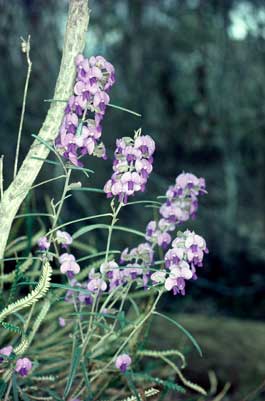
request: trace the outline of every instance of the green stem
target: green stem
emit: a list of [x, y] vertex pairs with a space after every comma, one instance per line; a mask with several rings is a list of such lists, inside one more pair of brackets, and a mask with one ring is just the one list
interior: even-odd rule
[[26, 42], [23, 38], [22, 41], [22, 47], [24, 44], [24, 52], [26, 53], [26, 57], [28, 66], [27, 73], [24, 90], [23, 98], [21, 115], [18, 134], [15, 159], [14, 170], [14, 176], [13, 174], [14, 180], [17, 174], [18, 162], [19, 154], [21, 139], [23, 125], [25, 112], [26, 102], [31, 71], [32, 67], [32, 63], [30, 59], [30, 34]]
[[108, 363], [101, 369], [101, 371], [92, 378], [91, 381], [92, 382], [102, 375], [102, 374], [115, 360], [120, 353], [132, 338], [135, 334], [141, 327], [150, 317], [152, 315], [156, 308], [156, 306], [163, 292], [164, 291], [160, 290], [151, 310], [146, 314], [142, 320], [138, 323], [130, 334], [125, 340]]

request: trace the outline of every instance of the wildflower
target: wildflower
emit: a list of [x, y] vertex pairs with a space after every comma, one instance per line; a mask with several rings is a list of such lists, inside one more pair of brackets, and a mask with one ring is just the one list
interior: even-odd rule
[[106, 107], [110, 100], [108, 92], [115, 82], [115, 72], [114, 67], [101, 56], [86, 58], [82, 55], [78, 55], [75, 60], [76, 64], [76, 80], [74, 88], [74, 93], [69, 99], [66, 107], [64, 116], [56, 142], [56, 147], [62, 155], [74, 165], [81, 166], [80, 157], [86, 154], [104, 158], [106, 157], [105, 148], [103, 144], [98, 142], [101, 136], [101, 124], [105, 113]]
[[91, 295], [88, 295], [80, 292], [79, 296], [78, 297], [78, 298], [80, 302], [85, 304], [86, 305], [91, 305], [93, 303], [93, 299]]
[[97, 293], [101, 291], [105, 291], [107, 288], [107, 284], [105, 280], [103, 280], [102, 275], [101, 273], [95, 273], [95, 271], [96, 270], [92, 269], [89, 274], [89, 280], [87, 285], [87, 289], [92, 292], [95, 293]]
[[118, 356], [115, 362], [115, 364], [116, 368], [120, 370], [123, 373], [125, 373], [129, 366], [131, 365], [132, 361], [130, 356], [126, 354], [122, 354]]
[[61, 317], [59, 317], [58, 320], [60, 327], [65, 327], [66, 325], [65, 319]]
[[103, 279], [99, 278], [94, 278], [89, 281], [87, 285], [87, 289], [92, 292], [96, 293], [100, 291], [105, 291], [107, 288], [107, 284]]
[[145, 266], [150, 266], [153, 260], [154, 254], [152, 247], [149, 243], [145, 242], [138, 245], [138, 247], [134, 248], [132, 248], [129, 252], [128, 248], [124, 249], [125, 250], [121, 253], [121, 257], [120, 259], [121, 263], [128, 262], [136, 261], [139, 262], [139, 261]]
[[134, 139], [129, 137], [124, 137], [116, 141], [116, 145], [115, 156], [113, 164], [113, 170], [114, 172], [111, 177], [106, 183], [104, 187], [104, 190], [107, 195], [107, 197], [118, 196], [121, 202], [126, 203], [128, 196], [132, 196], [136, 192], [145, 190], [145, 186], [152, 169], [153, 155], [155, 148], [155, 144], [152, 138], [148, 135], [142, 136], [140, 130], [136, 132]]
[[[93, 297], [89, 294], [87, 294], [82, 291], [81, 290], [78, 296], [78, 299], [80, 303], [82, 303], [86, 305], [91, 305], [93, 302]], [[80, 285], [82, 288], [87, 289], [87, 283], [85, 282]]]
[[15, 371], [19, 373], [19, 375], [23, 377], [28, 375], [32, 368], [32, 363], [29, 358], [24, 357], [26, 358], [21, 358], [17, 360], [16, 364]]
[[48, 237], [44, 236], [38, 239], [38, 246], [41, 251], [45, 251], [49, 249], [51, 244], [50, 243], [47, 238]]
[[157, 271], [151, 274], [151, 279], [154, 283], [158, 284], [159, 283], [164, 283], [166, 278], [166, 273], [167, 275], [166, 271]]
[[10, 344], [9, 346], [4, 347], [0, 349], [0, 362], [1, 364], [4, 360], [3, 356], [2, 358], [3, 355], [7, 357], [9, 357], [13, 350], [13, 348]]
[[165, 266], [169, 271], [169, 272], [164, 284], [167, 291], [173, 290], [174, 295], [180, 293], [185, 296], [185, 280], [196, 279], [196, 267], [201, 267], [205, 253], [208, 253], [205, 240], [200, 236], [189, 230], [184, 231], [186, 232], [178, 232], [178, 235], [172, 243], [172, 246], [165, 255]]
[[65, 253], [60, 256], [59, 261], [61, 264], [60, 269], [61, 273], [66, 274], [67, 274], [68, 278], [72, 279], [75, 275], [79, 273], [80, 269], [80, 267], [78, 263], [76, 261], [74, 255], [66, 253]]
[[136, 264], [128, 264], [125, 268], [123, 272], [124, 276], [129, 278], [133, 280], [135, 280], [140, 276], [143, 274], [143, 270], [139, 264], [135, 263]]
[[[70, 289], [68, 290], [67, 291], [65, 297], [65, 302], [70, 303], [74, 303], [75, 297], [75, 295], [78, 293], [75, 291]], [[79, 287], [82, 285], [74, 278], [70, 278], [69, 281], [70, 286], [73, 287]]]
[[166, 201], [161, 206], [159, 210], [161, 217], [157, 224], [155, 221], [151, 221], [147, 224], [145, 237], [147, 241], [154, 245], [161, 246], [165, 251], [171, 243], [171, 236], [169, 232], [174, 231], [178, 225], [186, 221], [191, 217], [194, 218], [198, 207], [198, 196], [206, 193], [205, 179], [201, 178], [197, 178], [195, 175], [188, 173], [183, 173], [176, 177], [175, 185], [169, 187], [166, 193]]
[[58, 230], [56, 233], [56, 236], [57, 242], [61, 244], [62, 246], [62, 248], [67, 248], [68, 245], [71, 245], [72, 241], [73, 241], [71, 235], [65, 231]]

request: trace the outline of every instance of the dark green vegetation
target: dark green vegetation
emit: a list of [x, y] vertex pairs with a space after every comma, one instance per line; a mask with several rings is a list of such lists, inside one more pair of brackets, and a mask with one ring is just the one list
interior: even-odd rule
[[[264, 261], [265, 221], [264, 206], [265, 184], [264, 180], [265, 128], [265, 10], [263, 1], [217, 0], [105, 0], [90, 2], [91, 22], [87, 43], [87, 54], [103, 53], [117, 68], [117, 82], [111, 93], [111, 102], [132, 109], [142, 114], [142, 119], [109, 108], [104, 124], [104, 140], [109, 149], [114, 149], [114, 137], [131, 134], [139, 125], [156, 140], [158, 151], [155, 160], [155, 170], [148, 187], [148, 199], [161, 195], [182, 169], [206, 178], [209, 194], [203, 199], [193, 228], [206, 238], [211, 253], [199, 280], [188, 287], [188, 296], [182, 300], [170, 297], [164, 307], [169, 310], [254, 319], [264, 319]], [[0, 0], [0, 30], [1, 71], [0, 92], [1, 112], [0, 152], [5, 154], [5, 172], [11, 179], [13, 166], [11, 143], [15, 144], [26, 72], [24, 56], [19, 51], [19, 37], [31, 33], [33, 69], [23, 136], [23, 156], [32, 140], [31, 135], [38, 131], [47, 109], [44, 99], [51, 98], [59, 64], [64, 20], [66, 13], [66, 3], [58, 0], [14, 0], [9, 2]], [[89, 192], [76, 191], [74, 197], [66, 204], [65, 219], [73, 220], [83, 215], [95, 214], [107, 206], [104, 196], [99, 194], [91, 201]], [[57, 181], [28, 199], [28, 212], [46, 212], [44, 200], [47, 195], [51, 197], [58, 193], [59, 185]], [[97, 171], [90, 186], [101, 188], [109, 175], [110, 160], [104, 163], [87, 158], [86, 167]], [[152, 216], [152, 210], [138, 207], [122, 214], [123, 223], [137, 221], [135, 228], [145, 224]], [[233, 355], [223, 364], [220, 357], [220, 373], [217, 364], [213, 366], [224, 382], [229, 379], [222, 374], [237, 363], [237, 355]], [[26, 224], [18, 222], [13, 235], [37, 232], [36, 221]], [[210, 329], [204, 347], [215, 341], [214, 350], [227, 348], [222, 342], [222, 330], [217, 337]], [[115, 232], [117, 250], [133, 243], [134, 237], [129, 238]], [[258, 382], [249, 369], [248, 374], [239, 384], [250, 390]], [[49, 178], [56, 173], [52, 165], [46, 164], [38, 181]], [[250, 350], [248, 356], [253, 364], [258, 363], [258, 353]], [[104, 238], [92, 236], [89, 245], [97, 244], [98, 249]], [[197, 329], [194, 325], [198, 320], [188, 329], [196, 336]], [[205, 331], [209, 326], [208, 320], [200, 320], [200, 325], [205, 323]], [[238, 330], [244, 332], [244, 326], [237, 320]], [[233, 334], [231, 341], [237, 343], [237, 335]], [[191, 366], [201, 366], [201, 360]], [[205, 352], [206, 364], [210, 361]]]

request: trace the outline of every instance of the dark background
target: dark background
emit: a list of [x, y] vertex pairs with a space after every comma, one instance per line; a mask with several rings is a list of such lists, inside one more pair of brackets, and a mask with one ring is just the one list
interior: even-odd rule
[[[157, 195], [162, 195], [178, 174], [184, 170], [206, 178], [208, 195], [201, 200], [197, 219], [187, 225], [205, 237], [210, 251], [198, 281], [188, 286], [188, 296], [183, 299], [169, 297], [163, 308], [178, 312], [190, 312], [217, 317], [264, 320], [264, 306], [265, 215], [264, 211], [265, 189], [264, 169], [265, 165], [265, 1], [217, 0], [105, 0], [90, 1], [91, 19], [87, 40], [86, 56], [101, 54], [115, 65], [117, 81], [111, 92], [111, 102], [141, 113], [142, 118], [109, 108], [105, 118], [103, 138], [110, 157], [107, 162], [86, 158], [85, 166], [97, 170], [89, 185], [101, 188], [110, 174], [111, 156], [117, 137], [128, 135], [141, 126], [144, 132], [153, 136], [157, 145], [154, 169], [145, 198], [154, 200]], [[67, 2], [56, 0], [0, 0], [0, 52], [1, 56], [0, 105], [0, 152], [5, 154], [5, 186], [12, 176], [16, 139], [26, 72], [26, 61], [20, 50], [20, 37], [31, 33], [31, 57], [33, 66], [25, 120], [21, 156], [25, 155], [32, 140], [31, 134], [38, 132], [49, 105], [42, 100], [52, 97], [60, 60], [67, 10]], [[97, 213], [107, 211], [108, 205], [103, 196], [78, 192], [74, 200], [67, 203], [64, 219]], [[139, 207], [122, 212], [121, 223], [143, 230], [147, 221], [152, 218], [152, 210]], [[45, 210], [43, 199], [46, 190], [58, 197], [59, 183], [44, 188], [35, 200], [38, 210]], [[117, 235], [114, 240], [119, 248], [135, 245], [134, 238], [126, 239]], [[51, 166], [45, 166], [38, 180], [45, 179], [56, 173]], [[88, 240], [99, 248], [104, 246], [104, 237], [100, 235]]]

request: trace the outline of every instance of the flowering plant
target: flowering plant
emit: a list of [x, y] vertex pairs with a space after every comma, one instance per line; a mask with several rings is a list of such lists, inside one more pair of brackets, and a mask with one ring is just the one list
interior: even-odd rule
[[[201, 354], [200, 348], [195, 339], [179, 324], [157, 310], [158, 302], [165, 293], [171, 292], [175, 295], [185, 295], [187, 281], [197, 280], [197, 273], [203, 264], [204, 255], [208, 252], [205, 241], [201, 236], [188, 229], [175, 232], [190, 218], [194, 218], [198, 208], [198, 198], [206, 192], [205, 180], [189, 173], [180, 173], [161, 201], [131, 201], [132, 197], [144, 191], [153, 168], [155, 145], [154, 140], [139, 129], [133, 135], [117, 139], [112, 174], [102, 190], [78, 185], [71, 181], [74, 170], [87, 176], [88, 169], [84, 167], [84, 159], [86, 155], [99, 157], [106, 160], [107, 151], [101, 139], [103, 118], [110, 101], [110, 90], [115, 81], [115, 71], [113, 66], [101, 56], [86, 58], [80, 54], [75, 57], [75, 80], [72, 93], [66, 103], [57, 138], [52, 143], [39, 138], [42, 145], [54, 153], [58, 161], [52, 161], [63, 169], [64, 186], [59, 200], [55, 203], [51, 199], [46, 216], [50, 218], [51, 224], [44, 224], [34, 237], [31, 248], [20, 254], [25, 248], [16, 248], [17, 241], [10, 244], [1, 265], [15, 259], [16, 269], [6, 274], [2, 268], [1, 280], [2, 290], [10, 294], [0, 313], [1, 332], [0, 337], [0, 369], [1, 375], [0, 398], [7, 401], [13, 393], [13, 400], [115, 400], [124, 398], [138, 401], [154, 396], [160, 392], [162, 400], [168, 390], [185, 393], [185, 387], [205, 395], [204, 389], [186, 379], [181, 371], [185, 366], [185, 356], [179, 349], [149, 349], [146, 337], [147, 326], [155, 317], [167, 320], [183, 332]], [[68, 198], [75, 189], [98, 192], [110, 199], [110, 211], [100, 214], [87, 216], [63, 223], [63, 207]], [[149, 222], [143, 232], [116, 224], [123, 209], [142, 202], [159, 210], [159, 217]], [[115, 230], [133, 234], [141, 239], [134, 248], [112, 250], [112, 237]], [[92, 230], [107, 230], [106, 249], [91, 248], [87, 239], [81, 242], [80, 237], [91, 236]], [[150, 373], [144, 370], [145, 360], [152, 358], [160, 362]], [[28, 213], [17, 218], [33, 217], [35, 213]], [[75, 223], [85, 224], [75, 230]], [[81, 258], [78, 249], [86, 252]]]

